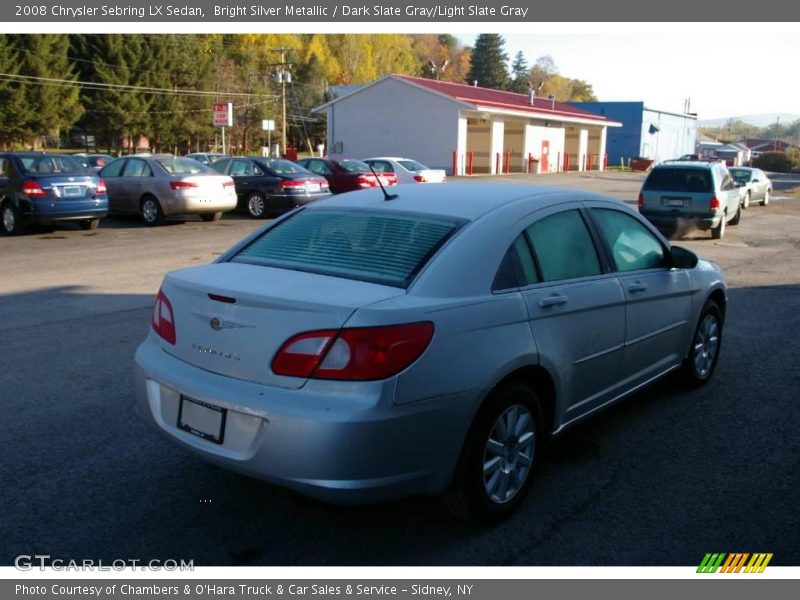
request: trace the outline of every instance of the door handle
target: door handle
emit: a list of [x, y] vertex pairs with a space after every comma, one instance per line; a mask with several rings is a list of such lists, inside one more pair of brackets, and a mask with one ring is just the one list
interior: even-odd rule
[[628, 286], [628, 291], [632, 293], [640, 292], [642, 291], [646, 291], [648, 287], [647, 284], [637, 281]]
[[566, 303], [569, 299], [567, 297], [562, 295], [555, 294], [541, 299], [538, 302], [541, 307], [549, 307]]

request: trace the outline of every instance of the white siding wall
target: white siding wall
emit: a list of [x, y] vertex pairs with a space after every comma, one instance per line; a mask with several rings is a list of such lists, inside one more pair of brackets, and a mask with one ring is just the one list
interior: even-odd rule
[[549, 140], [549, 168], [547, 172], [555, 172], [559, 169], [558, 162], [560, 159], [563, 163], [565, 139], [565, 129], [562, 127], [548, 127], [532, 125], [526, 126], [525, 143], [525, 157], [530, 154], [539, 161], [537, 165], [538, 173], [543, 172], [541, 160], [542, 144], [543, 140]]
[[445, 168], [449, 174], [452, 170], [452, 154], [459, 146], [459, 107], [455, 102], [391, 79], [386, 79], [337, 102], [326, 109], [329, 153], [334, 153], [336, 143], [342, 143], [342, 155], [354, 158], [364, 158], [372, 156], [398, 156], [414, 158], [432, 168]]
[[[697, 130], [697, 121], [692, 118], [652, 110], [644, 109], [643, 114], [641, 136], [641, 156], [654, 159], [658, 162], [665, 160], [677, 158], [685, 154], [695, 153], [695, 149]], [[651, 123], [660, 130], [653, 134], [649, 132]]]

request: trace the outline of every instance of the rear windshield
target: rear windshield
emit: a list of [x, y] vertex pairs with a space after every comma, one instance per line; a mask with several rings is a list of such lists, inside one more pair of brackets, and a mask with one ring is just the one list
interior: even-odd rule
[[460, 226], [460, 222], [444, 218], [373, 211], [323, 209], [307, 210], [299, 212], [266, 231], [233, 257], [231, 261], [316, 273], [343, 278], [367, 281], [398, 287], [406, 287], [435, 252]]
[[215, 173], [213, 170], [194, 159], [184, 158], [159, 158], [155, 160], [167, 173], [175, 175], [188, 175], [202, 173]]
[[337, 160], [337, 164], [345, 170], [351, 172], [370, 172], [370, 169], [368, 165], [362, 161], [350, 159], [346, 159], [338, 161]]
[[65, 155], [43, 155], [39, 156], [25, 156], [19, 157], [26, 172], [32, 174], [44, 174], [49, 175], [70, 174], [85, 175], [87, 172], [85, 167], [79, 162], [73, 158]]
[[397, 162], [406, 169], [410, 171], [421, 171], [429, 169], [424, 165], [416, 161], [410, 160], [401, 160]]
[[729, 171], [734, 180], [738, 182], [746, 182], [750, 181], [751, 171], [748, 170], [738, 169], [729, 169]]
[[654, 190], [684, 192], [713, 192], [713, 187], [711, 173], [709, 169], [676, 168], [662, 167], [653, 170], [648, 177], [644, 184], [644, 190]]
[[293, 162], [283, 159], [265, 159], [259, 163], [270, 171], [276, 174], [291, 174], [295, 173], [310, 174], [308, 170]]

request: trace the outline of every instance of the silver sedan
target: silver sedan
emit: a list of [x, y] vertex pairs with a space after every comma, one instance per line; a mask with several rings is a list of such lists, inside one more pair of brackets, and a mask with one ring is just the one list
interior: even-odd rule
[[443, 186], [407, 186], [387, 202], [379, 189], [353, 192], [300, 208], [254, 232], [210, 265], [167, 273], [155, 302], [150, 333], [136, 353], [136, 408], [143, 419], [171, 442], [213, 463], [333, 502], [361, 502], [418, 493], [440, 495], [456, 514], [476, 521], [494, 521], [514, 510], [529, 489], [545, 440], [675, 370], [693, 385], [708, 383], [718, 362], [727, 300], [726, 284], [718, 266], [666, 241], [650, 224], [622, 202], [584, 192], [543, 187], [458, 184]]
[[139, 214], [146, 225], [159, 225], [168, 217], [177, 215], [198, 214], [206, 221], [218, 221], [223, 213], [236, 208], [237, 198], [233, 180], [190, 158], [177, 158], [170, 155], [134, 155], [114, 160], [99, 171], [107, 186], [110, 212]]

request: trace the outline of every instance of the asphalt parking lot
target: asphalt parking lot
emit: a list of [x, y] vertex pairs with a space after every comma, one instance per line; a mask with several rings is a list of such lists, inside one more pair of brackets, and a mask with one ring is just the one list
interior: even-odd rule
[[[107, 219], [96, 232], [69, 228], [42, 230], [20, 238], [0, 237], [0, 386], [4, 417], [0, 423], [0, 564], [12, 564], [17, 554], [45, 554], [66, 559], [193, 559], [197, 565], [697, 565], [706, 552], [774, 552], [773, 565], [800, 565], [800, 286], [800, 198], [791, 193], [800, 177], [778, 178], [769, 207], [752, 206], [722, 240], [712, 241], [709, 233], [697, 233], [677, 242], [724, 266], [731, 290], [722, 356], [713, 382], [698, 391], [688, 391], [670, 377], [566, 433], [549, 446], [528, 499], [510, 520], [492, 528], [481, 529], [452, 519], [432, 498], [413, 498], [381, 505], [343, 508], [325, 505], [206, 464], [183, 453], [139, 422], [132, 409], [132, 353], [147, 331], [153, 298], [164, 271], [209, 261], [261, 223], [233, 214], [214, 224], [194, 220], [150, 229], [133, 220]], [[642, 176], [631, 172], [537, 177], [536, 183], [580, 187], [635, 202]], [[500, 178], [522, 183], [532, 177]]]

